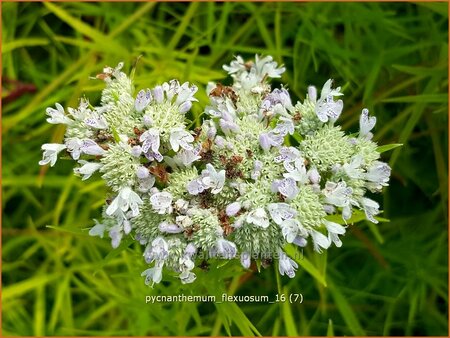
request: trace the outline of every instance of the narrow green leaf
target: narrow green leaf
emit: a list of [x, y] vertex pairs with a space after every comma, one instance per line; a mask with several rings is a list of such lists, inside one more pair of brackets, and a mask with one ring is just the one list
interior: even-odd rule
[[167, 48], [170, 52], [170, 50], [174, 50], [183, 35], [188, 27], [189, 24], [192, 18], [196, 12], [199, 4], [195, 2], [191, 2], [193, 3], [190, 3], [189, 7], [182, 19], [179, 25], [177, 30], [168, 44]]
[[313, 277], [321, 284], [324, 286], [327, 286], [327, 284], [324, 276], [319, 271], [307, 258], [302, 255], [300, 257], [298, 250], [292, 245], [287, 245], [285, 248], [286, 253], [293, 259], [307, 272]]
[[4, 43], [2, 47], [2, 54], [10, 52], [15, 49], [19, 48], [37, 46], [41, 46], [49, 44], [49, 40], [41, 38], [27, 38], [25, 39], [18, 39], [13, 41], [7, 42]]
[[338, 287], [333, 284], [335, 283], [329, 283], [329, 289], [332, 296], [334, 300], [334, 304], [336, 305], [346, 324], [348, 328], [352, 333], [353, 335], [358, 336], [365, 336], [366, 334], [358, 320], [356, 315], [354, 311], [349, 303], [347, 299], [341, 292]]
[[[291, 309], [291, 305], [288, 299], [286, 301], [281, 303], [281, 304], [286, 331], [288, 336], [293, 337], [297, 337], [298, 335], [297, 329], [296, 326]], [[282, 290], [285, 295], [289, 295], [289, 291], [286, 287]]]
[[382, 100], [382, 102], [408, 103], [444, 103], [448, 102], [448, 94], [421, 94], [423, 95], [418, 95], [404, 96], [386, 99]]
[[60, 7], [52, 3], [48, 2], [44, 2], [44, 5], [52, 12], [62, 20], [79, 32], [87, 37], [92, 39], [98, 44], [102, 46], [109, 51], [117, 51], [123, 55], [127, 55], [128, 51], [120, 44], [111, 38], [103, 34], [99, 31], [76, 18], [72, 16], [66, 11]]
[[[28, 117], [34, 112], [42, 107], [42, 102], [44, 102], [46, 98], [52, 94], [52, 92], [62, 85], [72, 74], [78, 71], [88, 59], [91, 55], [85, 55], [74, 63], [56, 78], [46, 87], [34, 96], [25, 107], [16, 114], [9, 116], [3, 118], [2, 120], [4, 133], [10, 129], [15, 126], [20, 122]], [[45, 115], [44, 111], [42, 111], [43, 118]]]
[[35, 336], [45, 336], [45, 326], [46, 308], [45, 285], [41, 285], [36, 288], [35, 295], [35, 301], [33, 314], [34, 318], [33, 323], [33, 332]]
[[37, 288], [42, 285], [45, 285], [50, 282], [54, 280], [60, 276], [59, 274], [53, 273], [55, 274], [38, 275], [30, 278], [21, 282], [16, 283], [9, 286], [4, 287], [2, 291], [2, 300], [5, 301], [5, 300], [20, 296], [28, 292]]
[[330, 318], [328, 322], [327, 333], [327, 337], [332, 337], [336, 336], [334, 334], [333, 323], [331, 319]]
[[399, 143], [397, 144], [390, 144], [379, 146], [376, 148], [377, 152], [382, 153], [386, 152], [393, 149], [403, 146], [403, 144]]

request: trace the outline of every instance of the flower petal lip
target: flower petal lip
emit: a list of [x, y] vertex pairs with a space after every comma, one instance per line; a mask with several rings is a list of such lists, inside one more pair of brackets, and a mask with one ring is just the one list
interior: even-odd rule
[[135, 110], [138, 112], [140, 112], [144, 110], [150, 103], [152, 99], [152, 95], [150, 89], [145, 90], [143, 89], [139, 91], [136, 97], [135, 104]]
[[54, 166], [57, 160], [58, 153], [67, 148], [66, 145], [62, 144], [45, 144], [41, 146], [41, 148], [44, 152], [43, 153], [43, 158], [39, 163], [40, 165], [44, 165], [50, 163], [50, 166]]

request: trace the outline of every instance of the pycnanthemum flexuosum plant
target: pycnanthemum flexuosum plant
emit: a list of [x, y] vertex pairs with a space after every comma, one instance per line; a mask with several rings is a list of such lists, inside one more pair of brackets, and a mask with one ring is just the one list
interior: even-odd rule
[[377, 120], [364, 108], [361, 114], [358, 134], [348, 135], [335, 124], [343, 109], [340, 88], [333, 88], [331, 79], [327, 81], [319, 93], [315, 87], [309, 87], [305, 101], [293, 103], [286, 88], [271, 89], [269, 78], [279, 78], [285, 69], [268, 57], [258, 58], [254, 62], [246, 62], [240, 57], [223, 67], [235, 81], [232, 86], [209, 83], [207, 90], [210, 99], [201, 128], [190, 130], [185, 115], [195, 101], [196, 86], [172, 80], [150, 89], [142, 89], [135, 95], [132, 80], [121, 71], [122, 63], [114, 69], [107, 67], [100, 76], [105, 82], [100, 105], [95, 107], [82, 98], [79, 107], [65, 110], [60, 104], [47, 109], [48, 123], [67, 125], [64, 144], [44, 144], [42, 165], [54, 165], [60, 152], [67, 152], [79, 165], [73, 170], [85, 180], [98, 171], [111, 191], [103, 210], [103, 220], [91, 228], [89, 235], [102, 237], [107, 233], [114, 249], [119, 245], [123, 236], [132, 235], [144, 246], [144, 259], [151, 267], [142, 273], [148, 284], [161, 282], [164, 267], [175, 272], [183, 283], [193, 282], [197, 276], [192, 272], [197, 255], [206, 253], [210, 260], [240, 258], [243, 268], [249, 268], [252, 259], [274, 258], [278, 260], [279, 273], [293, 278], [298, 265], [282, 251], [287, 242], [303, 247], [310, 243], [318, 253], [334, 244], [339, 247], [347, 228], [335, 222], [337, 214], [346, 224], [355, 210], [361, 210], [369, 221], [377, 223], [378, 203], [366, 196], [367, 191], [378, 192], [389, 183], [390, 167], [382, 162], [371, 132]]

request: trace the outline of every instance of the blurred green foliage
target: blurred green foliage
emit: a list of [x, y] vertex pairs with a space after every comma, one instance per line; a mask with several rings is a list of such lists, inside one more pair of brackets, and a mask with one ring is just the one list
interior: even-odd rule
[[[3, 335], [254, 335], [448, 335], [448, 157], [448, 3], [107, 3], [2, 3], [2, 156], [2, 322]], [[350, 227], [341, 249], [334, 248], [321, 255], [305, 250], [305, 257], [295, 279], [279, 278], [272, 265], [258, 273], [243, 273], [238, 264], [230, 263], [220, 272], [212, 265], [207, 272], [197, 268], [198, 282], [183, 287], [173, 278], [153, 288], [146, 287], [140, 274], [145, 268], [140, 247], [130, 242], [112, 251], [109, 240], [89, 237], [86, 230], [98, 216], [106, 191], [98, 176], [85, 183], [72, 175], [72, 163], [60, 160], [51, 171], [38, 166], [41, 144], [62, 141], [63, 129], [46, 123], [45, 108], [59, 102], [65, 106], [75, 106], [79, 97], [85, 95], [95, 103], [103, 84], [88, 77], [101, 72], [103, 66], [125, 61], [128, 71], [140, 54], [136, 77], [137, 87], [149, 87], [172, 78], [191, 81], [204, 89], [208, 81], [229, 81], [220, 67], [238, 53], [250, 59], [255, 53], [272, 55], [288, 69], [279, 83], [287, 83], [295, 99], [302, 99], [309, 84], [320, 86], [330, 77], [343, 87], [345, 107], [340, 121], [347, 130], [356, 131], [360, 110], [366, 106], [378, 119], [374, 137], [380, 144], [401, 143], [405, 146], [383, 154], [393, 168], [391, 183], [380, 201], [390, 222], [373, 225], [364, 221]], [[275, 303], [189, 303], [145, 304], [146, 295], [221, 294], [268, 295], [273, 299], [276, 293], [303, 293], [303, 304]], [[200, 104], [194, 107], [194, 120], [200, 118]], [[208, 99], [204, 90], [200, 90], [201, 105]]]

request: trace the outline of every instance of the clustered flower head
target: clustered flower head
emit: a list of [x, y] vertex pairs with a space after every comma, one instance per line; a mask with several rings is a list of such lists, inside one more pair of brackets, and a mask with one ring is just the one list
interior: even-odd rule
[[371, 140], [376, 120], [365, 108], [361, 113], [358, 134], [346, 135], [336, 123], [343, 109], [341, 88], [333, 88], [332, 80], [328, 80], [319, 92], [311, 85], [303, 102], [293, 103], [287, 89], [283, 87], [272, 89], [269, 83], [270, 78], [280, 78], [284, 70], [270, 56], [256, 57], [255, 62], [246, 62], [239, 56], [224, 68], [235, 81], [229, 87], [216, 82], [208, 84], [209, 105], [205, 107], [202, 125], [194, 129], [185, 116], [195, 102], [196, 86], [172, 80], [150, 89], [135, 90], [132, 80], [121, 70], [123, 63], [114, 68], [106, 67], [100, 77], [105, 83], [100, 105], [95, 107], [82, 98], [78, 108], [65, 109], [59, 104], [47, 109], [48, 123], [67, 125], [64, 144], [44, 144], [42, 165], [54, 165], [60, 152], [67, 152], [78, 164], [74, 172], [84, 180], [99, 171], [110, 191], [103, 209], [102, 221], [95, 224], [88, 233], [93, 236], [109, 236], [113, 248], [117, 248], [124, 236], [132, 236], [145, 247], [143, 257], [149, 268], [142, 273], [148, 283], [159, 283], [163, 277], [163, 272], [178, 276], [182, 283], [191, 283], [197, 278], [194, 272], [196, 256], [206, 254], [209, 259], [239, 259], [244, 268], [249, 268], [253, 259], [273, 258], [277, 260], [280, 274], [293, 277], [298, 266], [283, 250], [288, 243], [303, 247], [309, 244], [319, 253], [333, 244], [339, 248], [342, 244], [340, 237], [346, 233], [346, 227], [330, 220], [339, 217], [345, 225], [356, 209], [362, 211], [370, 222], [377, 223], [376, 215], [380, 212], [378, 203], [367, 196], [367, 192], [380, 192], [388, 183], [391, 170], [387, 164], [380, 161], [376, 143]]

